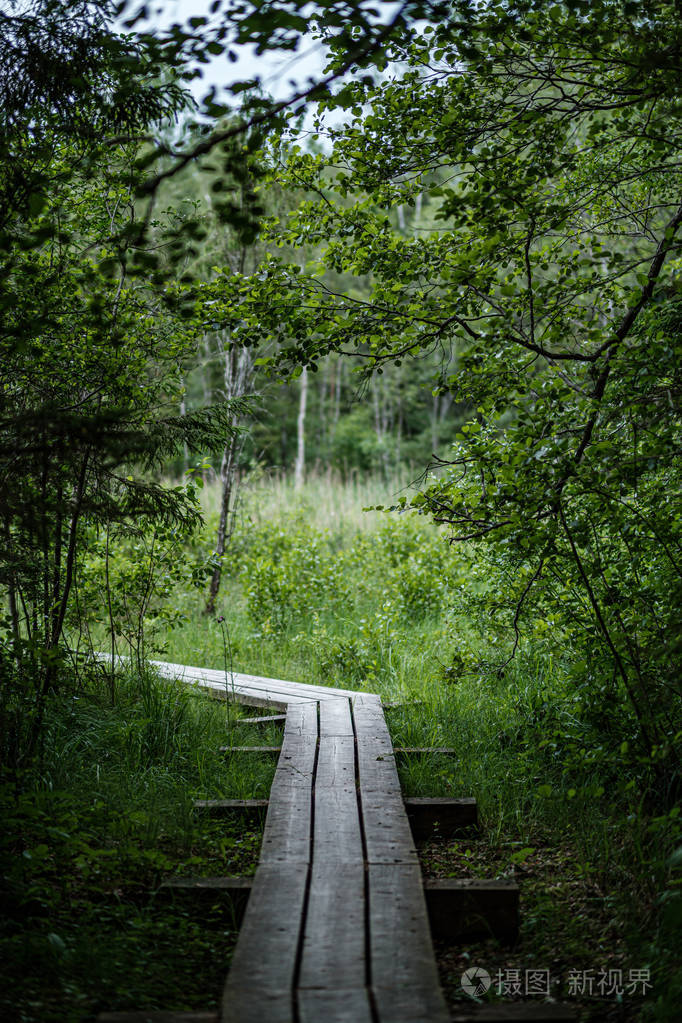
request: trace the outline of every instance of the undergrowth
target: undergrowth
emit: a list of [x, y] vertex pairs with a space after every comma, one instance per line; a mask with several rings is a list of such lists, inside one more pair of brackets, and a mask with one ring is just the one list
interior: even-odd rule
[[238, 711], [193, 694], [179, 684], [161, 683], [150, 671], [116, 677], [112, 702], [109, 680], [92, 673], [49, 702], [41, 757], [27, 769], [4, 777], [0, 795], [4, 827], [1, 841], [3, 922], [0, 931], [0, 1016], [19, 1021], [89, 1021], [99, 1011], [117, 1009], [208, 1008], [219, 1003], [225, 972], [236, 938], [235, 923], [219, 904], [202, 906], [200, 916], [187, 905], [171, 905], [157, 895], [163, 878], [174, 875], [242, 875], [254, 872], [260, 846], [260, 831], [222, 822], [219, 826], [194, 817], [191, 806], [195, 798], [263, 798], [268, 794], [275, 765], [264, 759], [226, 760], [217, 750], [236, 731]]

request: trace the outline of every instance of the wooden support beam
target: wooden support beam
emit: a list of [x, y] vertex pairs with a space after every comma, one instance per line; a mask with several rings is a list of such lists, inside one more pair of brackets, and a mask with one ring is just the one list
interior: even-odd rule
[[264, 820], [268, 805], [268, 799], [248, 799], [244, 800], [232, 799], [217, 799], [213, 800], [195, 800], [193, 809], [199, 814], [213, 818], [223, 819], [237, 817], [246, 822], [253, 823], [259, 823]]
[[248, 877], [219, 877], [189, 878], [177, 877], [163, 882], [157, 891], [155, 896], [175, 901], [180, 899], [185, 903], [190, 902], [198, 908], [203, 908], [208, 903], [222, 902], [233, 918], [235, 925], [239, 927], [244, 916], [253, 884], [253, 879]]
[[243, 718], [239, 719], [237, 723], [240, 724], [256, 725], [283, 724], [286, 719], [286, 714], [275, 714], [273, 715], [268, 715], [255, 717]]
[[578, 1019], [578, 1011], [575, 1007], [560, 1003], [523, 1001], [525, 1002], [508, 1002], [491, 1005], [466, 1005], [459, 1009], [455, 1010], [451, 1018], [452, 1023], [560, 1023], [560, 1021], [575, 1023]]
[[414, 755], [443, 755], [452, 756], [457, 755], [459, 751], [457, 749], [448, 747], [394, 747], [394, 753], [401, 756]]
[[153, 1011], [146, 1011], [101, 1012], [96, 1019], [96, 1023], [219, 1023], [218, 1013], [214, 1011], [188, 1011], [180, 1012], [151, 1010]]
[[280, 754], [282, 746], [221, 746], [219, 749], [220, 753], [227, 755], [235, 753], [251, 753], [264, 755], [267, 754], [271, 755]]
[[411, 797], [404, 800], [406, 810], [414, 839], [418, 841], [435, 837], [450, 838], [477, 828], [478, 823], [477, 812], [477, 804], [475, 798], [435, 798]]
[[442, 879], [424, 879], [424, 889], [433, 939], [448, 941], [465, 941], [483, 940], [492, 937], [505, 944], [513, 944], [518, 937], [519, 917], [519, 887], [514, 881]]
[[[450, 838], [477, 828], [477, 807], [476, 800], [472, 798], [459, 798], [439, 797], [433, 798], [411, 797], [404, 800], [405, 807], [412, 830], [413, 837], [417, 840], [433, 837]], [[268, 806], [268, 799], [219, 799], [215, 800], [196, 800], [193, 807], [197, 813], [213, 818], [227, 818], [236, 817], [249, 822], [258, 823], [264, 819]]]

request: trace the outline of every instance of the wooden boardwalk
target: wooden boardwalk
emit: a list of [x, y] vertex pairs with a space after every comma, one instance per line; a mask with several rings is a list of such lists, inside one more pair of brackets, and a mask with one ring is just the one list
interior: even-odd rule
[[221, 1023], [447, 1023], [449, 1015], [438, 980], [417, 853], [402, 798], [392, 744], [378, 695], [240, 675], [156, 662], [158, 671], [241, 703], [286, 710], [284, 737], [269, 801], [260, 859], [225, 988], [221, 1013]]

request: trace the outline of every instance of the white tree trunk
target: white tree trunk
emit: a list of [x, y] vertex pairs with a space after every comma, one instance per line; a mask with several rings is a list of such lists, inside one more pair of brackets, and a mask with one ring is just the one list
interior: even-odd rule
[[294, 480], [296, 489], [300, 489], [303, 483], [304, 477], [305, 455], [305, 421], [307, 398], [308, 379], [307, 372], [307, 367], [304, 366], [300, 378], [300, 388], [299, 407], [297, 425], [297, 452], [295, 464]]

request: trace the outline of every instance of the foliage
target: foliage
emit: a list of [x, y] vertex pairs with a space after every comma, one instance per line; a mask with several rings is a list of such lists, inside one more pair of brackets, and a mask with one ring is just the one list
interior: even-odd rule
[[[38, 741], [47, 691], [54, 685], [65, 656], [64, 629], [77, 616], [74, 583], [80, 561], [86, 559], [83, 530], [154, 521], [160, 529], [186, 528], [199, 521], [194, 485], [163, 487], [153, 475], [180, 448], [199, 453], [234, 433], [233, 416], [246, 414], [247, 402], [240, 400], [178, 417], [167, 408], [181, 389], [180, 368], [196, 344], [181, 313], [160, 291], [164, 275], [157, 275], [176, 225], [173, 212], [158, 218], [154, 252], [145, 241], [136, 198], [142, 142], [133, 137], [176, 112], [186, 100], [176, 78], [153, 82], [161, 67], [138, 41], [116, 37], [107, 26], [108, 5], [76, 4], [70, 21], [54, 25], [62, 5], [40, 0], [2, 17], [1, 27], [9, 43], [0, 66], [0, 83], [9, 101], [4, 113], [2, 227], [0, 253], [3, 287], [0, 299], [0, 357], [6, 370], [0, 379], [0, 465], [2, 472], [0, 581], [9, 599], [0, 626], [3, 702], [15, 735], [24, 737], [16, 756], [30, 757]], [[21, 87], [6, 60], [11, 53], [27, 73]], [[39, 49], [42, 54], [30, 68], [30, 55]]]
[[169, 903], [156, 894], [161, 880], [172, 874], [248, 874], [254, 871], [261, 837], [259, 828], [246, 830], [223, 820], [218, 827], [192, 816], [192, 798], [263, 796], [267, 793], [274, 769], [271, 762], [226, 763], [217, 750], [226, 733], [225, 708], [177, 683], [160, 682], [152, 673], [130, 672], [118, 678], [112, 705], [107, 678], [92, 672], [48, 699], [45, 710], [44, 759], [13, 779], [4, 769], [0, 781], [0, 803], [4, 825], [0, 845], [0, 872], [2, 876], [1, 975], [0, 1005], [7, 1018], [37, 1021], [85, 1020], [111, 1009], [202, 1009], [219, 1004], [226, 965], [238, 935], [233, 921], [219, 905], [204, 905], [200, 914], [180, 901]]
[[416, 620], [435, 615], [445, 607], [453, 575], [457, 570], [440, 536], [436, 533], [424, 536], [407, 520], [386, 523], [369, 537], [358, 539], [350, 549], [339, 549], [334, 533], [313, 528], [299, 516], [288, 522], [237, 529], [225, 559], [232, 578], [244, 578], [248, 616], [265, 637], [302, 626], [303, 622], [341, 615], [357, 625], [361, 632], [373, 632], [361, 617], [368, 602], [375, 603], [377, 580], [381, 580], [380, 594], [393, 621]]
[[[286, 335], [276, 365], [315, 365], [327, 352], [353, 352], [373, 370], [440, 349], [444, 365], [433, 386], [475, 411], [445, 461], [438, 460], [412, 507], [449, 525], [456, 539], [477, 543], [505, 586], [488, 604], [509, 628], [512, 651], [528, 622], [541, 617], [580, 644], [590, 699], [615, 707], [627, 700], [637, 755], [649, 758], [655, 787], [674, 799], [679, 784], [680, 482], [674, 459], [679, 447], [679, 173], [679, 19], [665, 2], [530, 3], [516, 5], [453, 3], [445, 20], [392, 41], [385, 54], [400, 64], [382, 79], [356, 79], [320, 105], [350, 111], [348, 123], [332, 130], [333, 152], [314, 155], [290, 144], [279, 151], [279, 180], [308, 185], [310, 198], [293, 215], [270, 224], [269, 235], [285, 244], [319, 245], [319, 258], [306, 269], [271, 256], [256, 279], [223, 281], [223, 316], [244, 345]], [[395, 230], [391, 211], [413, 207], [426, 194], [438, 210], [433, 229], [409, 235]], [[332, 272], [371, 282], [368, 298], [352, 287], [330, 288], [325, 275]]]

